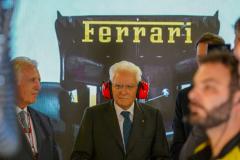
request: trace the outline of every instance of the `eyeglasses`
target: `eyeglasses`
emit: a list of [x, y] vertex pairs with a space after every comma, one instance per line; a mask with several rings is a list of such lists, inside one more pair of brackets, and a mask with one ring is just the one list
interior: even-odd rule
[[118, 90], [125, 88], [128, 90], [131, 90], [135, 88], [136, 87], [138, 86], [136, 85], [125, 85], [117, 84], [113, 84], [113, 87]]

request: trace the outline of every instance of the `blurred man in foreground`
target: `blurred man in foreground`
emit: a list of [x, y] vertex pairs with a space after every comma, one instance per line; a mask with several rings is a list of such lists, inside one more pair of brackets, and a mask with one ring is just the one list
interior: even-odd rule
[[207, 133], [207, 140], [202, 143], [195, 148], [193, 154], [189, 159], [196, 160], [220, 159], [235, 160], [240, 159], [240, 150], [239, 146], [240, 142], [240, 127], [239, 123], [240, 117], [240, 97], [238, 72], [237, 68], [238, 64], [237, 60], [226, 50], [216, 50], [209, 55], [200, 59], [200, 66], [194, 77], [193, 88], [189, 93], [190, 107], [191, 114], [190, 115], [190, 123], [201, 128]]
[[[176, 99], [175, 114], [173, 122], [173, 132], [174, 130], [173, 142], [171, 146], [171, 150], [172, 158], [176, 160], [180, 159], [185, 160], [188, 155], [192, 152], [193, 148], [203, 140], [206, 138], [205, 134], [197, 128], [194, 128], [193, 132], [191, 132], [192, 130], [192, 125], [189, 124], [186, 119], [189, 113], [189, 109], [188, 102], [189, 104], [188, 94], [190, 91], [192, 87], [187, 87], [179, 92]], [[198, 63], [199, 58], [206, 56], [208, 54], [210, 46], [220, 46], [225, 44], [224, 39], [219, 36], [215, 34], [207, 32], [208, 33], [203, 34], [197, 42], [196, 45], [196, 60], [199, 66], [199, 61]], [[180, 152], [183, 147], [183, 151], [180, 157]], [[187, 144], [184, 145], [184, 144], [187, 140]]]

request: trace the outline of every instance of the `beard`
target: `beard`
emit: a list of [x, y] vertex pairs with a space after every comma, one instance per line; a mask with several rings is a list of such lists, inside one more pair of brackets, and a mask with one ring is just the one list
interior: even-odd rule
[[204, 108], [207, 108], [205, 107], [200, 104], [195, 102], [189, 104], [194, 104], [195, 107], [199, 107], [200, 108], [206, 113], [206, 117], [203, 119], [198, 118], [196, 114], [190, 113], [190, 115], [189, 120], [192, 125], [195, 125], [201, 127], [199, 128], [207, 129], [218, 126], [219, 125], [225, 122], [229, 119], [232, 105], [232, 100], [232, 96], [230, 96], [231, 98], [229, 98], [224, 102], [217, 106], [213, 107], [214, 109], [210, 111], [208, 111]]

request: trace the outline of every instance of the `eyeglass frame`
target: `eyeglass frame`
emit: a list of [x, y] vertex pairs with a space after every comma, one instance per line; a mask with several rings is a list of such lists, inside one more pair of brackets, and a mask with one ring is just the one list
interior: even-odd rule
[[112, 83], [112, 87], [113, 87], [118, 90], [120, 90], [124, 88], [128, 89], [126, 90], [131, 90], [138, 86], [137, 84], [135, 85], [128, 85], [118, 84]]

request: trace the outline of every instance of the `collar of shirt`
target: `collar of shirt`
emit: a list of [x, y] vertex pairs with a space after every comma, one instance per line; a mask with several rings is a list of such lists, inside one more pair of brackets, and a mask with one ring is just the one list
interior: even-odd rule
[[23, 109], [22, 109], [17, 106], [16, 107], [16, 112], [17, 114], [22, 111], [25, 111], [27, 114], [28, 110], [27, 112], [27, 107], [26, 107]]
[[122, 109], [121, 107], [114, 102], [114, 105], [118, 119], [118, 121], [123, 121], [124, 118], [121, 114], [122, 111], [129, 111], [130, 113], [130, 120], [133, 121], [134, 111], [134, 101], [133, 104], [126, 110]]

